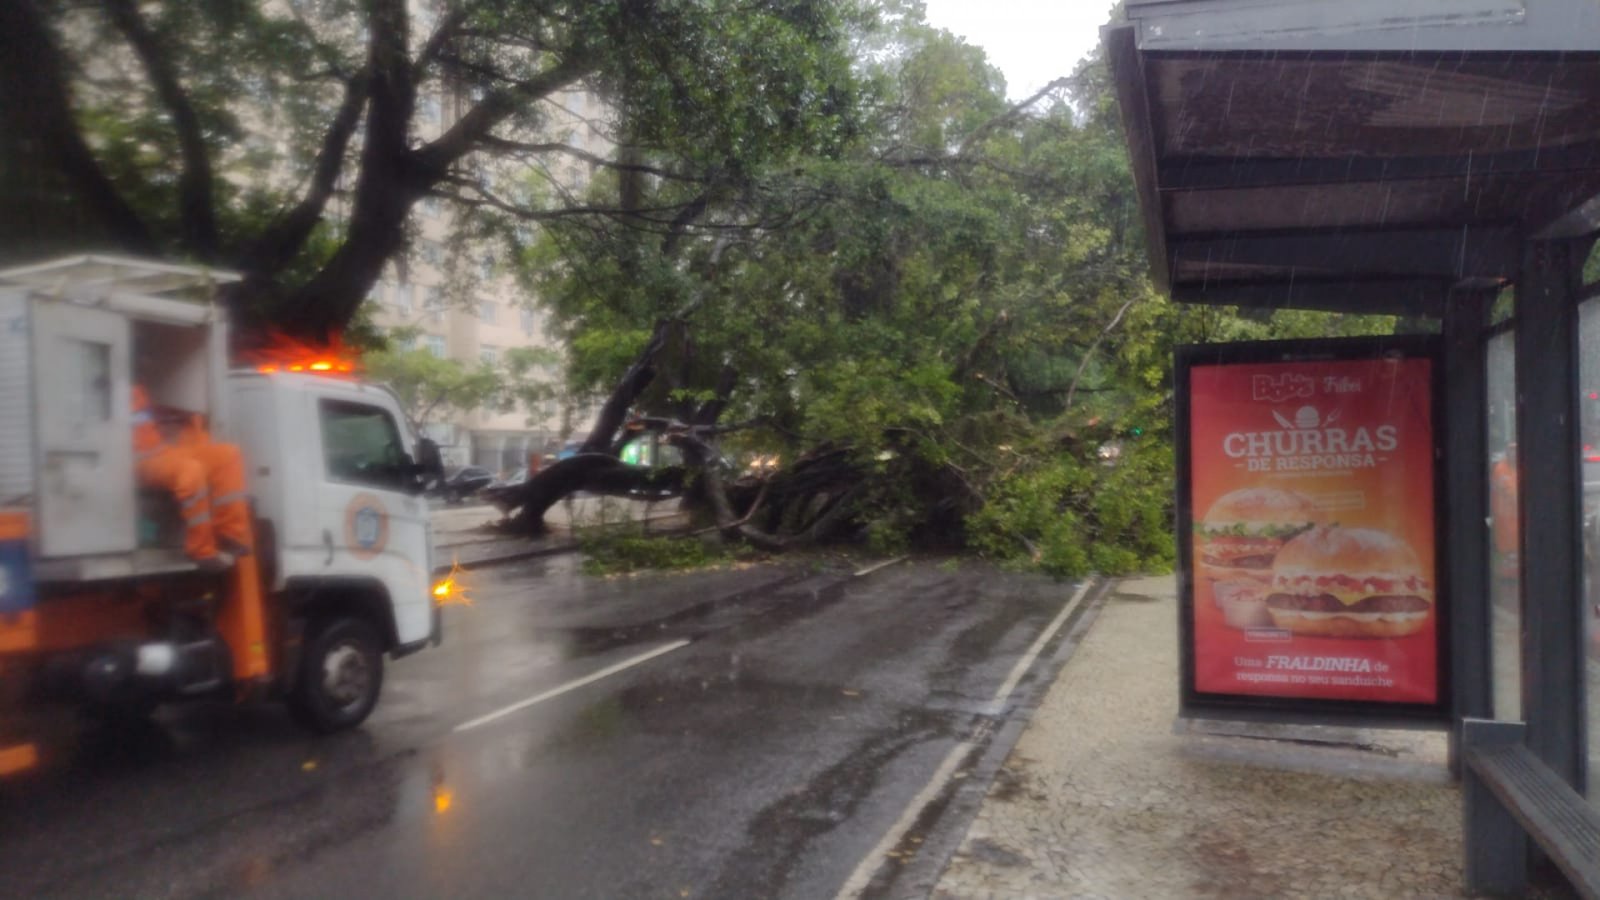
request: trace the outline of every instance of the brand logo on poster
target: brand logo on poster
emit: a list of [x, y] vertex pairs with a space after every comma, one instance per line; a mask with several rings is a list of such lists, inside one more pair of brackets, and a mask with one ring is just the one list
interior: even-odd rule
[[1315, 391], [1315, 379], [1301, 374], [1290, 373], [1276, 376], [1268, 375], [1256, 375], [1251, 378], [1252, 400], [1276, 403], [1283, 403], [1296, 398], [1311, 398]]

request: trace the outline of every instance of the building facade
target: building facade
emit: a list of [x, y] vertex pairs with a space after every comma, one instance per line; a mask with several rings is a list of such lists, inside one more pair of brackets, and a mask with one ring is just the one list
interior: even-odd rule
[[[507, 261], [497, 257], [498, 246], [462, 239], [451, 203], [427, 198], [413, 207], [412, 239], [405, 253], [385, 267], [384, 275], [369, 294], [375, 325], [390, 330], [404, 327], [417, 333], [412, 347], [467, 365], [503, 365], [507, 352], [524, 348], [561, 349], [534, 297], [517, 280]], [[566, 440], [586, 433], [596, 409], [554, 398], [531, 408], [524, 404], [466, 411], [452, 410], [420, 424], [439, 444], [448, 466], [476, 465], [506, 476], [536, 457], [554, 456]], [[608, 151], [604, 139], [587, 118], [600, 105], [587, 93], [578, 89], [551, 97], [545, 140], [560, 140], [581, 151], [602, 154]], [[417, 126], [421, 140], [432, 140], [449, 127], [474, 101], [465, 91], [441, 90], [436, 81], [419, 91]], [[576, 195], [585, 188], [593, 171], [577, 155], [563, 155], [540, 168], [540, 174], [563, 192]], [[477, 174], [489, 183], [528, 177], [526, 163], [494, 161]], [[560, 389], [561, 366], [546, 365], [534, 377]]]

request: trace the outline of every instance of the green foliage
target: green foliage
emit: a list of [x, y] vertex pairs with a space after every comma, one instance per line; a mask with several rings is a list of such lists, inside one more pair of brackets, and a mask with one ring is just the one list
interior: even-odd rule
[[548, 405], [557, 399], [561, 352], [544, 346], [506, 349], [495, 365], [485, 361], [470, 365], [459, 360], [436, 356], [430, 351], [416, 346], [423, 332], [415, 326], [393, 327], [386, 332], [371, 323], [371, 305], [366, 303], [346, 333], [347, 344], [360, 352], [366, 377], [389, 386], [396, 393], [414, 427], [448, 418], [451, 414], [486, 409], [502, 413], [520, 409], [536, 420], [549, 417]]
[[636, 526], [623, 526], [615, 529], [600, 530], [587, 534], [580, 539], [580, 549], [583, 556], [582, 569], [586, 575], [597, 576], [648, 570], [668, 571], [704, 568], [731, 558], [731, 549], [719, 544], [710, 544], [696, 537], [649, 535]]
[[[394, 0], [147, 0], [122, 4], [41, 1], [7, 5], [6, 26], [26, 29], [27, 38], [0, 45], [0, 71], [28, 73], [30, 89], [0, 92], [0, 185], [19, 198], [0, 207], [0, 230], [20, 238], [0, 247], [0, 259], [86, 244], [202, 261], [246, 272], [238, 307], [279, 330], [331, 333], [342, 329], [411, 228], [410, 207], [425, 196], [447, 205], [455, 244], [465, 240], [526, 247], [530, 223], [587, 208], [570, 171], [578, 160], [597, 168], [593, 183], [614, 188], [640, 180], [630, 153], [669, 183], [661, 205], [627, 225], [653, 233], [705, 194], [726, 199], [747, 188], [751, 173], [805, 155], [834, 155], [862, 129], [846, 34], [871, 15], [853, 0], [696, 0], [499, 0], [453, 3]], [[567, 92], [581, 91], [583, 127], [624, 150], [591, 158], [557, 109], [576, 105]], [[62, 153], [58, 132], [69, 133], [85, 153]], [[658, 284], [646, 278], [640, 289], [656, 295]], [[64, 110], [40, 100], [67, 97]]]
[[[767, 424], [725, 438], [725, 449], [797, 458], [817, 447], [845, 448], [866, 478], [850, 499], [865, 543], [877, 555], [935, 542], [1064, 576], [1164, 568], [1172, 565], [1171, 359], [1178, 343], [1393, 331], [1395, 321], [1286, 311], [1252, 319], [1224, 309], [1179, 307], [1153, 290], [1109, 75], [1098, 58], [1084, 62], [1065, 89], [1025, 111], [1011, 111], [999, 76], [980, 51], [923, 22], [919, 3], [884, 2], [874, 23], [856, 22], [863, 109], [853, 140], [747, 172], [749, 185], [735, 197], [712, 197], [707, 215], [723, 223], [780, 223], [754, 230], [687, 230], [665, 239], [577, 222], [549, 222], [523, 259], [525, 270], [572, 341], [572, 374], [579, 389], [603, 393], [640, 350], [657, 319], [690, 312], [658, 362], [658, 382], [639, 404], [654, 414], [685, 416], [706, 399], [725, 366], [739, 373], [726, 418]], [[662, 180], [639, 198], [646, 207], [679, 198], [684, 187]], [[789, 509], [782, 526], [796, 527], [806, 510]], [[597, 198], [618, 187], [597, 182]]]
[[363, 357], [363, 366], [368, 378], [388, 385], [396, 393], [414, 427], [434, 422], [455, 412], [470, 412], [495, 402], [502, 389], [502, 376], [486, 362], [471, 367], [458, 360], [438, 357], [425, 349], [405, 349], [397, 347], [367, 352]]
[[968, 520], [968, 542], [983, 556], [1001, 561], [1030, 563], [1055, 576], [1074, 577], [1093, 571], [1111, 575], [1143, 570], [1161, 571], [1173, 563], [1171, 450], [1162, 440], [1125, 441], [1118, 459], [1108, 460], [1069, 451], [1043, 457], [1000, 479], [986, 504]]

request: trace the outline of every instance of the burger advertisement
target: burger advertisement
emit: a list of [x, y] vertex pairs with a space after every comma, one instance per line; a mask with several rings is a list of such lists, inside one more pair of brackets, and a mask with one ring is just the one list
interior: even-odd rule
[[1383, 344], [1362, 340], [1321, 342], [1314, 357], [1295, 359], [1297, 344], [1244, 344], [1185, 348], [1179, 353], [1180, 537], [1184, 574], [1185, 701], [1191, 706], [1214, 703], [1295, 709], [1382, 708], [1390, 712], [1442, 710], [1445, 701], [1440, 648], [1445, 634], [1437, 591], [1435, 430], [1433, 426], [1435, 361], [1423, 343]]

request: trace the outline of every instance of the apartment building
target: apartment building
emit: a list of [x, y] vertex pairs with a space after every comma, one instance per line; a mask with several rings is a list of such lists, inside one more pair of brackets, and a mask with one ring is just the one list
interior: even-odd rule
[[[404, 256], [392, 261], [368, 297], [374, 305], [374, 322], [385, 329], [407, 326], [419, 332], [415, 348], [471, 366], [482, 362], [499, 366], [508, 350], [533, 347], [560, 350], [535, 299], [518, 283], [506, 260], [497, 257], [497, 247], [462, 240], [455, 232], [456, 212], [449, 203], [429, 198], [413, 208], [413, 238]], [[532, 408], [453, 411], [422, 424], [425, 432], [439, 443], [448, 465], [478, 465], [497, 473], [509, 473], [526, 464], [531, 456], [557, 453], [563, 441], [586, 432], [597, 409], [591, 406], [573, 407], [566, 401], [554, 400]], [[605, 140], [588, 120], [599, 104], [585, 91], [575, 90], [554, 97], [549, 104], [549, 127], [541, 140], [560, 140], [586, 152], [606, 153]], [[467, 110], [474, 99], [466, 92], [450, 92], [432, 84], [418, 93], [418, 137], [431, 140]], [[581, 192], [593, 173], [577, 156], [560, 156], [543, 166], [536, 177], [552, 179], [562, 191]], [[477, 176], [493, 182], [529, 177], [525, 163], [489, 162]], [[560, 381], [560, 366], [550, 366], [540, 375], [552, 382]]]

